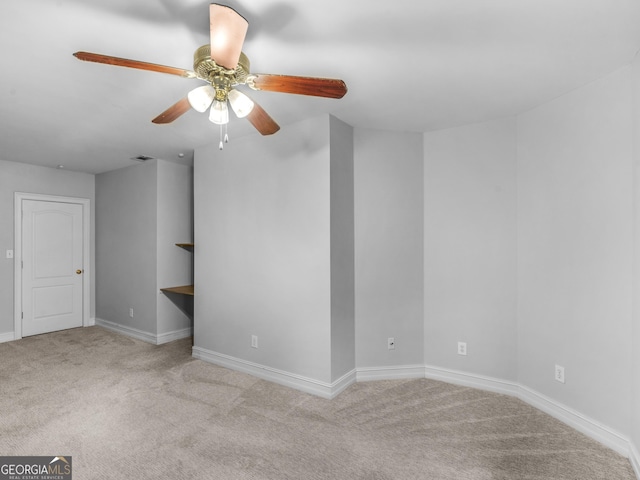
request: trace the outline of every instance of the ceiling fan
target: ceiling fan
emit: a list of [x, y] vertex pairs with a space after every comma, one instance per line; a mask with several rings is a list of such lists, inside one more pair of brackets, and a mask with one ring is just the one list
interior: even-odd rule
[[[281, 128], [259, 105], [235, 87], [245, 85], [254, 90], [297, 94], [339, 99], [346, 95], [347, 89], [345, 82], [338, 79], [269, 74], [255, 74], [250, 72], [250, 63], [248, 57], [241, 51], [248, 27], [248, 21], [229, 6], [212, 3], [209, 10], [210, 22], [210, 44], [199, 47], [194, 54], [193, 71], [167, 66], [122, 58], [81, 51], [72, 54], [80, 60], [145, 70], [203, 80], [207, 84], [194, 89], [151, 121], [157, 124], [171, 123], [192, 108], [201, 113], [210, 110], [209, 118], [213, 123], [226, 126], [229, 120], [228, 103], [239, 118], [246, 118], [263, 135], [271, 135]], [[229, 139], [225, 133], [225, 143]], [[223, 145], [221, 137], [220, 150]]]

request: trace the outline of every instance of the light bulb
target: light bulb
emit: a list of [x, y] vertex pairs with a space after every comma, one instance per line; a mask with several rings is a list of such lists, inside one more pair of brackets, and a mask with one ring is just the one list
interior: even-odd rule
[[232, 108], [238, 118], [243, 118], [249, 114], [252, 110], [254, 106], [254, 102], [247, 96], [241, 92], [235, 89], [231, 89], [228, 94], [228, 98]]
[[210, 110], [209, 120], [214, 123], [219, 125], [228, 124], [229, 118], [227, 103], [216, 100], [214, 100]]
[[204, 85], [193, 90], [188, 93], [187, 96], [189, 102], [192, 108], [201, 113], [205, 112], [213, 102], [216, 93], [214, 88], [210, 85]]

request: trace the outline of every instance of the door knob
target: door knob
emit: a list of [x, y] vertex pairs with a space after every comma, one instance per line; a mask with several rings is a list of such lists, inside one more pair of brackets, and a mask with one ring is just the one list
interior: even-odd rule
[[82, 270], [81, 269], [77, 269], [76, 272], [77, 275], [82, 274]]

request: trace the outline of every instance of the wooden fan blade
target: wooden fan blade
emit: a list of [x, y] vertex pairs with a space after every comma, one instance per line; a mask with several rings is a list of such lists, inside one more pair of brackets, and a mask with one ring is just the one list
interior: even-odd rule
[[347, 93], [347, 87], [344, 81], [336, 79], [293, 76], [283, 75], [261, 74], [256, 74], [246, 83], [252, 88], [259, 90], [306, 95], [340, 99]]
[[155, 118], [151, 121], [154, 123], [157, 124], [166, 124], [172, 122], [188, 111], [191, 107], [187, 97], [184, 97]]
[[87, 52], [80, 51], [73, 54], [73, 55], [80, 60], [92, 62], [132, 68], [169, 74], [175, 75], [187, 78], [195, 78], [196, 74], [192, 71], [178, 68], [134, 60], [133, 60]]
[[254, 106], [251, 112], [246, 117], [253, 126], [263, 135], [270, 135], [276, 133], [280, 128], [278, 124], [271, 118], [261, 106], [254, 102]]
[[228, 69], [236, 69], [248, 27], [248, 21], [230, 7], [213, 3], [210, 6], [210, 49], [211, 57], [218, 65]]

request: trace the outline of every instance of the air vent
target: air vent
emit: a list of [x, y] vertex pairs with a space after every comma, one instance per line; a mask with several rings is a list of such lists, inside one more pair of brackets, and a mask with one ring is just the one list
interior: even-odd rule
[[153, 157], [152, 157], [144, 155], [137, 155], [139, 156], [133, 157], [130, 159], [135, 160], [141, 162], [145, 162], [149, 160], [153, 160], [155, 158]]

